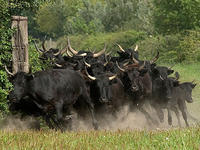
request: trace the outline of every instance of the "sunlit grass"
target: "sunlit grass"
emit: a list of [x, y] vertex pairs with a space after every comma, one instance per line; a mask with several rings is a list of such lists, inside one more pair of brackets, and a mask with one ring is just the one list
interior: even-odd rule
[[182, 149], [180, 150], [187, 149], [196, 149], [200, 148], [200, 127], [191, 127], [189, 128], [178, 129], [164, 130], [159, 130], [149, 131], [145, 130], [141, 131], [137, 130], [129, 130], [121, 131], [119, 130], [114, 132], [110, 131], [89, 131], [71, 132], [67, 132], [63, 133], [49, 130], [47, 131], [41, 131], [37, 132], [33, 131], [0, 131], [0, 149], [10, 150], [19, 149], [21, 150], [26, 149], [42, 149], [46, 150], [55, 149], [93, 149], [91, 150], [100, 149], [107, 149], [105, 150], [114, 149], [157, 149], [155, 150], [162, 149]]

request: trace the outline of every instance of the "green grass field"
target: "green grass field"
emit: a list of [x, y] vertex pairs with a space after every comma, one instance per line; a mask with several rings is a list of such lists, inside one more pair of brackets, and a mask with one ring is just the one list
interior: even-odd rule
[[183, 129], [157, 130], [151, 131], [142, 130], [144, 131], [130, 130], [121, 131], [119, 130], [114, 132], [110, 131], [90, 131], [70, 132], [60, 133], [62, 132], [48, 131], [41, 131], [37, 132], [31, 131], [0, 131], [0, 150], [13, 150], [17, 149], [24, 150], [32, 150], [34, 149], [47, 150], [76, 149], [84, 149], [97, 150], [95, 149], [103, 150], [107, 150], [111, 149], [118, 150], [131, 149], [129, 150], [137, 149], [144, 149], [148, 150], [153, 149], [157, 150], [160, 149], [173, 150], [171, 149], [180, 150], [198, 150], [200, 147], [200, 127], [191, 127]]
[[[69, 149], [91, 149], [89, 150], [103, 149], [107, 150], [112, 149], [117, 150], [132, 149], [145, 149], [149, 150], [153, 149], [157, 150], [160, 149], [173, 150], [171, 149], [180, 150], [196, 150], [200, 149], [200, 126], [196, 125], [188, 128], [173, 128], [167, 129], [141, 130], [133, 129], [135, 130], [128, 130], [106, 131], [102, 130], [98, 131], [78, 131], [66, 132], [62, 133], [47, 129], [44, 129], [40, 131], [32, 131], [28, 130], [22, 131], [17, 130], [13, 131], [11, 130], [0, 130], [0, 150], [13, 150], [17, 149], [24, 150], [29, 150], [36, 149], [47, 150], [54, 149], [52, 150]], [[183, 65], [177, 64], [172, 68], [180, 73], [180, 79], [182, 82], [195, 80], [198, 85], [194, 88], [193, 95], [194, 103], [188, 105], [188, 109], [191, 114], [196, 117], [200, 119], [200, 92], [200, 64], [189, 64]]]

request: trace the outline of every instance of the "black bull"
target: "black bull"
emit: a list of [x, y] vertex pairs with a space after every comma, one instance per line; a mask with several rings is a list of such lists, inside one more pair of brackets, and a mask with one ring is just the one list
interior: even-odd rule
[[[64, 123], [65, 119], [65, 116], [70, 114], [70, 110], [74, 103], [80, 98], [84, 100], [88, 107], [91, 113], [94, 129], [98, 129], [97, 122], [94, 116], [94, 107], [88, 94], [86, 87], [85, 82], [79, 73], [72, 70], [66, 69], [52, 69], [54, 70], [44, 71], [38, 72], [32, 75], [22, 72], [20, 72], [14, 75], [12, 81], [13, 79], [14, 90], [10, 94], [9, 98], [11, 103], [16, 103], [23, 99], [23, 98], [27, 96], [36, 104], [38, 108], [40, 108], [42, 112], [50, 117], [58, 127], [62, 129], [62, 126], [59, 126], [60, 123]], [[53, 117], [54, 114], [56, 114], [56, 118]]]

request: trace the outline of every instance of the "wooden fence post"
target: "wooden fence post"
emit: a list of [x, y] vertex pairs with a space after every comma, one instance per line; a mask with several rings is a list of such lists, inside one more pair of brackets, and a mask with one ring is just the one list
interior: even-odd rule
[[13, 63], [12, 67], [12, 71], [14, 74], [20, 71], [22, 71], [28, 73], [29, 71], [28, 51], [28, 32], [27, 17], [19, 16], [12, 16], [12, 24], [11, 28], [14, 29], [16, 29], [16, 33], [15, 31], [12, 37], [12, 49], [13, 49], [12, 53]]

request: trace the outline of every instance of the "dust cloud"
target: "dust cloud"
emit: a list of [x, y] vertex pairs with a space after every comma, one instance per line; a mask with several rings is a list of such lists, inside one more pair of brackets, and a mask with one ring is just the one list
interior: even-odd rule
[[[145, 118], [144, 114], [137, 110], [138, 111], [130, 112], [129, 109], [129, 105], [125, 105], [117, 112], [115, 116], [114, 117], [111, 113], [107, 113], [106, 111], [99, 112], [96, 117], [98, 122], [99, 128], [99, 130], [113, 130], [111, 131], [120, 130], [127, 130], [125, 129], [131, 130], [135, 129], [139, 130], [143, 130], [166, 129], [179, 127], [177, 119], [175, 114], [172, 111], [172, 122], [173, 126], [169, 126], [168, 124], [168, 120], [167, 111], [163, 109], [164, 113], [164, 121], [165, 122], [161, 123], [160, 122], [157, 115], [154, 110], [150, 107], [145, 107], [145, 110], [151, 115], [155, 122], [153, 123], [149, 121]], [[40, 127], [41, 123], [35, 118], [31, 117], [27, 117], [22, 119], [21, 120], [19, 116], [8, 116], [7, 118], [0, 122], [0, 129], [11, 130], [15, 130], [40, 129]], [[84, 130], [85, 131], [94, 130], [91, 117], [89, 113], [83, 118], [79, 117], [77, 113], [73, 111], [72, 124], [72, 130], [75, 131], [80, 131]], [[185, 127], [185, 123], [182, 117], [182, 115], [180, 112], [181, 123], [181, 127]], [[189, 121], [190, 126], [195, 125], [196, 121], [188, 119], [188, 123]]]

